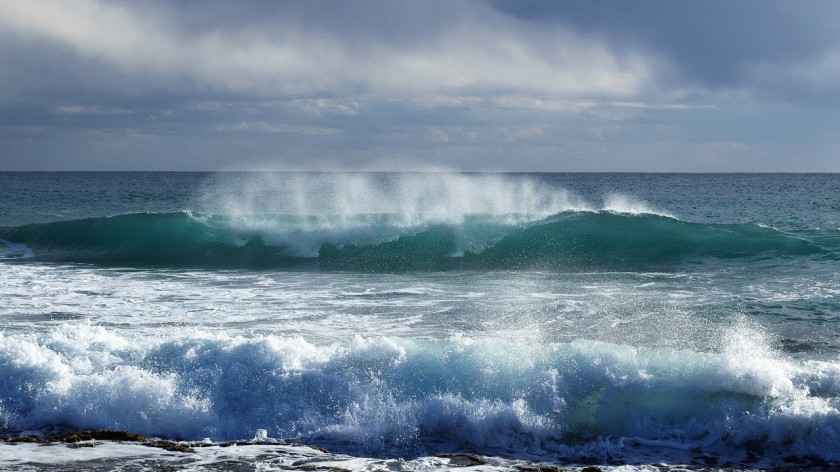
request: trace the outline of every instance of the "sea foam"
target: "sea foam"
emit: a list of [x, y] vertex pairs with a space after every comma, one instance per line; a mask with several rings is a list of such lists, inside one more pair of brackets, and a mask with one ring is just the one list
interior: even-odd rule
[[82, 323], [66, 325], [40, 337], [0, 334], [0, 417], [6, 431], [99, 428], [127, 429], [153, 436], [185, 440], [250, 438], [261, 428], [270, 436], [332, 446], [335, 450], [369, 454], [418, 454], [458, 448], [494, 452], [513, 450], [529, 454], [565, 454], [595, 447], [604, 439], [614, 447], [623, 438], [677, 443], [724, 453], [729, 449], [760, 442], [767, 454], [814, 454], [828, 460], [840, 459], [832, 446], [840, 437], [838, 366], [831, 362], [795, 362], [781, 358], [753, 340], [761, 334], [750, 331], [730, 341], [732, 347], [720, 353], [700, 353], [685, 350], [642, 348], [585, 340], [536, 346], [495, 339], [419, 340], [357, 337], [346, 343], [318, 345], [296, 336], [232, 336], [195, 331], [174, 339], [127, 339], [102, 327]]

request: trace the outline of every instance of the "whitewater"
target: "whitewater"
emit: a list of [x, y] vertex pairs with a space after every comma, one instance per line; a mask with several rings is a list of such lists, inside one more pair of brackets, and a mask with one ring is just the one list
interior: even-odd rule
[[[0, 437], [0, 468], [87, 470], [182, 468], [200, 470], [237, 466], [265, 470], [449, 470], [537, 470], [541, 467], [614, 470], [685, 470], [840, 466], [840, 186], [840, 175], [742, 174], [186, 173], [0, 173]], [[145, 436], [149, 441], [24, 442], [21, 437], [47, 438], [89, 430], [125, 430]], [[181, 444], [191, 453], [148, 445], [159, 440]]]

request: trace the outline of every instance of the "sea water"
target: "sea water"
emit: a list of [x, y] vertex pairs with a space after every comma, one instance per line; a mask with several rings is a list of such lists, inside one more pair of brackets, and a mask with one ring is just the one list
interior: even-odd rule
[[124, 443], [103, 443], [91, 448], [0, 444], [0, 466], [8, 468], [217, 467], [234, 464], [264, 468], [335, 467], [357, 470], [451, 468], [475, 456], [491, 469], [528, 468], [532, 464], [640, 469], [686, 466], [731, 468], [840, 464], [840, 175], [734, 174], [0, 173], [0, 426], [3, 436], [52, 434], [89, 429], [120, 429], [197, 446], [191, 455]]

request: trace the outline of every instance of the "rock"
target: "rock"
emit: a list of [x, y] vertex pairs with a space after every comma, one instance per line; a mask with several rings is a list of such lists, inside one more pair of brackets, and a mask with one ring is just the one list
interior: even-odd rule
[[154, 441], [144, 442], [143, 445], [162, 449], [173, 452], [192, 453], [196, 451], [193, 448], [185, 444], [177, 443], [172, 441], [158, 440]]
[[148, 441], [147, 437], [133, 432], [117, 430], [92, 430], [88, 431], [81, 431], [57, 436], [53, 436], [46, 439], [47, 442], [54, 442], [75, 443], [80, 441], [99, 440], [116, 441], [139, 442]]
[[442, 458], [446, 458], [450, 460], [450, 465], [458, 467], [466, 467], [479, 465], [483, 465], [487, 462], [482, 457], [474, 454], [458, 453], [446, 453], [444, 454], [437, 454], [436, 457]]
[[536, 465], [534, 466], [517, 466], [516, 469], [521, 472], [566, 472], [565, 469], [561, 469], [555, 466]]
[[36, 436], [14, 436], [10, 437], [3, 437], [1, 440], [8, 443], [41, 443], [45, 442], [44, 439]]
[[[313, 464], [307, 464], [298, 466], [293, 470], [312, 471], [337, 472], [351, 472], [350, 470], [342, 468], [330, 466], [320, 466]], [[295, 466], [293, 463], [293, 467]]]

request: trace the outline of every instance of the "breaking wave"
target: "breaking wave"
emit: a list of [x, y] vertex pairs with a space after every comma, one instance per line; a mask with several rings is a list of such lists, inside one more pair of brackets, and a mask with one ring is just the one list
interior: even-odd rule
[[241, 337], [194, 332], [172, 339], [131, 340], [106, 329], [81, 323], [62, 327], [37, 339], [0, 333], [0, 420], [6, 431], [99, 428], [126, 429], [154, 436], [185, 440], [250, 438], [260, 428], [273, 437], [292, 439], [352, 453], [385, 454], [433, 453], [454, 448], [487, 452], [512, 451], [527, 454], [568, 454], [573, 447], [590, 451], [609, 441], [620, 450], [622, 441], [701, 449], [721, 454], [746, 448], [762, 455], [808, 454], [836, 461], [840, 458], [835, 446], [840, 439], [840, 366], [835, 362], [797, 362], [784, 359], [767, 348], [758, 333], [735, 329], [720, 352], [700, 353], [686, 350], [641, 348], [587, 340], [531, 346], [498, 339], [417, 340], [357, 337], [343, 344], [317, 345], [302, 338], [274, 336]]
[[409, 221], [399, 215], [379, 214], [355, 215], [343, 217], [283, 215], [244, 218], [194, 214], [187, 212], [131, 214], [0, 228], [0, 239], [5, 240], [2, 256], [57, 262], [80, 262], [115, 265], [226, 268], [312, 268], [316, 269], [383, 272], [427, 270], [539, 269], [543, 270], [614, 269], [665, 269], [689, 262], [716, 259], [827, 254], [826, 241], [837, 243], [835, 235], [821, 235], [820, 244], [767, 227], [750, 224], [709, 224], [689, 222], [662, 215], [646, 213], [623, 213], [603, 211], [564, 211], [545, 218], [530, 219], [525, 215], [464, 215], [459, 222]]

